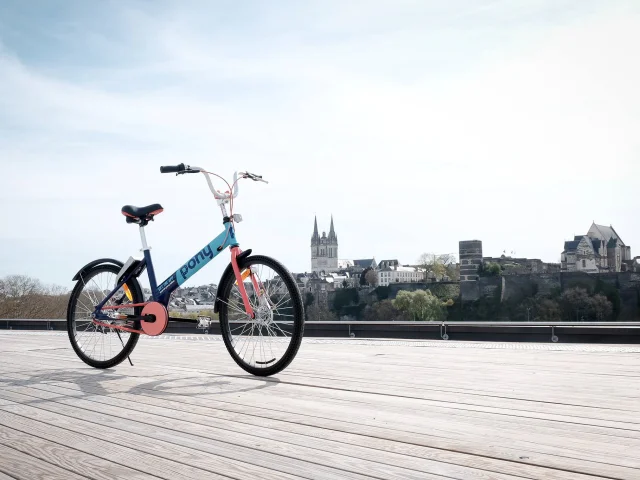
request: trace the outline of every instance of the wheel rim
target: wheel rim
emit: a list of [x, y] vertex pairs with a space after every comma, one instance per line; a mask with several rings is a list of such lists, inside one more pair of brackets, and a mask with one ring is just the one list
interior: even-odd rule
[[[248, 318], [237, 282], [232, 283], [229, 294], [226, 298], [227, 323], [226, 327], [230, 345], [239, 359], [245, 364], [254, 368], [265, 369], [270, 368], [279, 363], [285, 356], [293, 340], [296, 327], [295, 321], [296, 315], [295, 304], [287, 285], [273, 268], [264, 264], [255, 263], [246, 268], [243, 273], [250, 269], [251, 273], [243, 282], [250, 303], [255, 313], [255, 319]], [[266, 294], [260, 294], [254, 287], [252, 276], [254, 277], [259, 289]]]
[[[73, 335], [74, 341], [79, 350], [87, 357], [98, 362], [106, 362], [118, 356], [126, 346], [131, 337], [131, 333], [95, 324], [91, 318], [96, 306], [107, 296], [116, 285], [116, 273], [103, 271], [87, 277], [81, 277], [82, 287], [77, 296], [73, 316]], [[126, 296], [122, 286], [109, 300], [105, 306], [133, 304]], [[114, 319], [100, 322], [111, 325], [133, 327], [133, 322]], [[134, 307], [117, 309], [117, 314], [134, 315]], [[103, 313], [115, 314], [116, 310], [103, 310]]]

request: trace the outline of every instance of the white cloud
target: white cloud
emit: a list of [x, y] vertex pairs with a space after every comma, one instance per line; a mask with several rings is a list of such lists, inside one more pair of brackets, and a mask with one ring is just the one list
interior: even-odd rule
[[[269, 186], [246, 184], [236, 208], [247, 218], [239, 233], [248, 247], [283, 259], [294, 271], [308, 268], [308, 245], [314, 211], [327, 229], [329, 213], [334, 212], [343, 257], [393, 257], [410, 263], [423, 251], [456, 252], [458, 239], [482, 238], [487, 255], [514, 248], [519, 255], [557, 260], [564, 239], [587, 229], [591, 221], [612, 222], [628, 244], [640, 244], [634, 189], [638, 175], [639, 77], [635, 48], [640, 42], [640, 13], [630, 2], [571, 16], [569, 7], [552, 21], [544, 19], [550, 3], [530, 1], [516, 11], [502, 1], [478, 10], [463, 2], [455, 14], [435, 3], [424, 9], [408, 2], [396, 10], [381, 1], [363, 13], [343, 6], [339, 11], [293, 12], [284, 17], [270, 16], [257, 24], [255, 35], [218, 34], [193, 27], [192, 12], [151, 16], [128, 11], [129, 39], [152, 38], [144, 43], [147, 62], [105, 70], [88, 68], [86, 79], [65, 78], [64, 71], [35, 68], [5, 49], [0, 55], [0, 162], [5, 173], [0, 179], [1, 202], [21, 201], [21, 209], [2, 209], [0, 242], [10, 242], [11, 248], [47, 237], [42, 249], [65, 258], [71, 273], [51, 270], [36, 256], [27, 268], [31, 274], [62, 283], [82, 261], [104, 255], [126, 256], [137, 249], [137, 234], [117, 213], [121, 204], [162, 202], [167, 210], [149, 230], [160, 273], [168, 273], [219, 230], [219, 220], [201, 179], [158, 175], [158, 165], [184, 162], [205, 166], [228, 176], [237, 167], [264, 173], [273, 183]], [[4, 274], [21, 267], [4, 252]], [[420, 22], [427, 19], [440, 28], [420, 30]], [[194, 281], [214, 281], [222, 266], [213, 273]]]

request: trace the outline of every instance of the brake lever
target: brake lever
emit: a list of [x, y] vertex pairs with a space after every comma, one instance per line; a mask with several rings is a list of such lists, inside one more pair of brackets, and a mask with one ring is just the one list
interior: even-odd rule
[[252, 179], [254, 181], [260, 181], [265, 183], [269, 183], [263, 179], [261, 175], [253, 174], [249, 172], [245, 172], [245, 177], [248, 178]]

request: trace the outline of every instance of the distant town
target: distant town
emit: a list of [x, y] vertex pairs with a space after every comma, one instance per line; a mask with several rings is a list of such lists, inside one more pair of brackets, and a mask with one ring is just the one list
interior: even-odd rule
[[[483, 278], [522, 276], [546, 276], [564, 274], [591, 275], [625, 273], [640, 273], [640, 256], [632, 257], [630, 246], [626, 245], [614, 227], [593, 223], [584, 234], [565, 241], [560, 255], [561, 263], [547, 263], [539, 259], [509, 256], [504, 252], [498, 256], [484, 256], [481, 240], [463, 240], [459, 242], [458, 255], [425, 253], [413, 262], [404, 263], [397, 259], [386, 259], [378, 260], [374, 257], [342, 260], [339, 256], [339, 243], [333, 217], [331, 217], [328, 234], [324, 230], [321, 234], [315, 217], [310, 244], [310, 271], [293, 273], [308, 309], [317, 311], [320, 318], [334, 318], [328, 312], [336, 303], [337, 292], [341, 290], [353, 290], [360, 292], [356, 304], [372, 306], [376, 302], [375, 294], [372, 302], [369, 298], [375, 290], [379, 300], [394, 298], [400, 290], [414, 291], [423, 288], [433, 291], [435, 285], [453, 285], [443, 299], [455, 303], [458, 299], [475, 301], [496, 289], [486, 286], [479, 290]], [[217, 288], [216, 283], [197, 287], [181, 288], [174, 292], [170, 304], [171, 311], [196, 314], [212, 310]]]

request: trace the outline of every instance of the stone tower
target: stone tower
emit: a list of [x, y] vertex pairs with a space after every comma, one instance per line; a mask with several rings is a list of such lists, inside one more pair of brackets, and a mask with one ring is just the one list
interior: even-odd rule
[[478, 240], [459, 241], [460, 281], [461, 301], [474, 301], [480, 298], [480, 291], [478, 283], [479, 274], [478, 269], [483, 261], [482, 242]]
[[338, 270], [338, 241], [334, 226], [333, 217], [331, 217], [330, 231], [328, 237], [324, 231], [320, 237], [317, 224], [317, 218], [314, 219], [314, 230], [311, 241], [311, 260], [312, 272], [318, 272], [322, 271], [329, 272], [333, 272]]
[[478, 240], [459, 241], [460, 276], [460, 282], [470, 281], [474, 281], [478, 279], [478, 269], [482, 262], [483, 257], [482, 242]]

